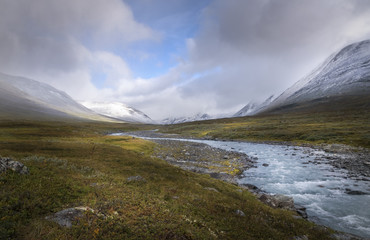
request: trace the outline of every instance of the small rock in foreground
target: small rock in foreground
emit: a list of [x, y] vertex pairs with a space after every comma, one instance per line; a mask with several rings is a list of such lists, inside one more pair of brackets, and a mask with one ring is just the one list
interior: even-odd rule
[[274, 208], [280, 208], [290, 210], [296, 210], [294, 204], [293, 198], [283, 195], [278, 194], [276, 195], [262, 194], [258, 197], [260, 201]]
[[237, 211], [236, 209], [236, 214], [242, 217], [245, 217], [246, 216], [244, 212], [238, 209]]
[[131, 176], [126, 179], [128, 182], [145, 182], [146, 180], [142, 177], [139, 175], [135, 176]]
[[29, 171], [27, 167], [23, 164], [17, 161], [14, 161], [10, 158], [0, 158], [0, 173], [5, 172], [9, 169], [17, 173], [22, 174], [29, 174]]
[[88, 207], [74, 207], [76, 208], [71, 208], [65, 209], [56, 213], [51, 216], [47, 216], [45, 219], [56, 222], [58, 224], [63, 227], [67, 227], [68, 228], [72, 227], [72, 223], [78, 220], [78, 218], [80, 218], [82, 217], [84, 212], [91, 211], [93, 212], [93, 210]]

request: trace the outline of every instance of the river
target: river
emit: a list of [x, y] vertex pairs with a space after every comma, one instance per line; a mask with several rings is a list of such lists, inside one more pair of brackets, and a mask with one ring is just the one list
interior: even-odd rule
[[257, 168], [251, 168], [245, 171], [237, 182], [241, 184], [252, 184], [267, 192], [277, 194], [283, 194], [292, 197], [296, 203], [307, 208], [307, 213], [310, 220], [322, 225], [330, 227], [336, 230], [354, 234], [366, 238], [370, 238], [370, 181], [365, 179], [361, 180], [349, 178], [345, 170], [334, 169], [331, 165], [324, 163], [323, 159], [330, 154], [325, 152], [312, 149], [313, 148], [303, 147], [257, 143], [204, 140], [182, 139], [169, 139], [173, 140], [188, 141], [208, 144], [213, 147], [231, 151], [237, 151], [247, 154], [249, 157], [257, 159]]

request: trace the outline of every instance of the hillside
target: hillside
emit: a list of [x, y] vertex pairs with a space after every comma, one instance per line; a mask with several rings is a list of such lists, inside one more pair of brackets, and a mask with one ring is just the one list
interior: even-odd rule
[[26, 78], [12, 76], [0, 73], [0, 118], [5, 119], [31, 119], [35, 120], [48, 119], [80, 119], [106, 121], [112, 121], [112, 119], [102, 116], [90, 110], [73, 100], [70, 96], [63, 92], [54, 88], [50, 85]]
[[81, 104], [97, 113], [116, 119], [128, 122], [152, 123], [153, 123], [153, 120], [148, 116], [144, 113], [132, 107], [130, 107], [125, 104], [118, 102], [96, 102], [83, 101]]
[[[2, 239], [291, 239], [304, 236], [314, 239], [330, 239], [331, 231], [300, 218], [290, 211], [271, 208], [261, 203], [249, 192], [237, 186], [214, 179], [208, 175], [189, 172], [173, 166], [160, 159], [151, 157], [155, 147], [153, 143], [136, 138], [124, 136], [106, 136], [105, 132], [114, 132], [135, 130], [138, 126], [125, 124], [34, 122], [0, 122], [0, 147], [2, 156], [12, 156], [13, 160], [19, 161], [26, 165], [30, 174], [23, 175], [10, 171], [0, 174], [0, 235]], [[56, 212], [79, 208], [79, 216], [70, 227], [63, 227], [50, 220]]]
[[258, 113], [276, 113], [290, 111], [309, 111], [357, 108], [370, 110], [368, 98], [370, 94], [370, 40], [360, 42], [356, 43], [347, 46], [331, 56], [321, 65], [310, 74], [296, 83], [284, 92], [269, 105], [266, 109]]

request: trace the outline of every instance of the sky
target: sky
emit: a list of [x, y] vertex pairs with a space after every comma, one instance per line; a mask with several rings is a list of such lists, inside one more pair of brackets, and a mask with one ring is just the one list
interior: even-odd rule
[[262, 101], [273, 94], [278, 95], [297, 81], [309, 73], [329, 56], [348, 44], [370, 38], [370, 1], [364, 0], [146, 0], [0, 0], [0, 72], [12, 75], [21, 76], [47, 83], [67, 93], [78, 101], [119, 101], [139, 109], [155, 120], [171, 117], [191, 116], [201, 112], [214, 115], [235, 113], [250, 101]]

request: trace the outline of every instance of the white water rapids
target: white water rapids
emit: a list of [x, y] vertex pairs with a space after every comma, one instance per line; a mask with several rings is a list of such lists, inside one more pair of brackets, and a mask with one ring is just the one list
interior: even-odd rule
[[[354, 234], [370, 239], [370, 182], [366, 181], [350, 179], [344, 170], [334, 169], [331, 165], [325, 164], [315, 164], [310, 162], [315, 162], [315, 158], [324, 156], [327, 153], [320, 151], [314, 151], [311, 149], [298, 147], [240, 142], [200, 141], [209, 145], [226, 150], [230, 150], [242, 152], [249, 156], [258, 158], [257, 163], [258, 168], [252, 168], [245, 171], [238, 183], [247, 183], [252, 184], [267, 192], [271, 193], [282, 194], [293, 197], [295, 203], [306, 207], [309, 219], [319, 224], [325, 225], [337, 230]], [[349, 189], [353, 191], [359, 191], [369, 193], [366, 195], [350, 195], [346, 193]], [[262, 164], [268, 164], [267, 168]]]
[[[319, 224], [331, 227], [336, 230], [354, 234], [366, 238], [370, 238], [370, 181], [352, 179], [347, 177], [346, 171], [337, 169], [328, 164], [314, 160], [317, 158], [322, 158], [329, 154], [322, 151], [317, 151], [310, 148], [281, 145], [274, 145], [258, 143], [200, 140], [178, 139], [166, 138], [167, 140], [188, 141], [208, 144], [213, 147], [225, 150], [244, 153], [253, 158], [257, 158], [257, 168], [251, 168], [245, 171], [242, 178], [237, 181], [241, 184], [252, 184], [267, 192], [275, 194], [282, 194], [293, 197], [295, 203], [306, 207], [309, 219]], [[368, 194], [364, 195], [350, 195], [345, 192], [349, 191], [359, 191]], [[148, 139], [164, 139], [162, 138], [143, 138]]]

